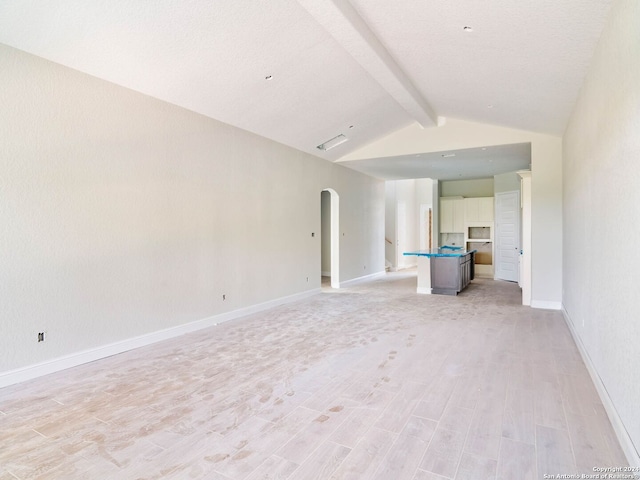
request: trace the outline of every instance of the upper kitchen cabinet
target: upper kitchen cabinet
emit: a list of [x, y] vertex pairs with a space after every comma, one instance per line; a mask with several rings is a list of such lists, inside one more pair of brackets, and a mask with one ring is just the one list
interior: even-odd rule
[[481, 224], [486, 225], [494, 223], [494, 197], [477, 197], [473, 198], [463, 198], [464, 210], [464, 224], [473, 226], [475, 224]]
[[465, 207], [464, 203], [465, 199], [462, 197], [440, 197], [440, 233], [465, 233]]

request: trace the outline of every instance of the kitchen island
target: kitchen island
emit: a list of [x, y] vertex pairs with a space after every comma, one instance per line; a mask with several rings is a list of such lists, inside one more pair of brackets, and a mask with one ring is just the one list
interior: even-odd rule
[[402, 253], [406, 256], [418, 256], [418, 272], [417, 293], [428, 294], [437, 294], [456, 295], [465, 288], [474, 277], [475, 254], [477, 250], [463, 250], [462, 247], [445, 246], [436, 249]]

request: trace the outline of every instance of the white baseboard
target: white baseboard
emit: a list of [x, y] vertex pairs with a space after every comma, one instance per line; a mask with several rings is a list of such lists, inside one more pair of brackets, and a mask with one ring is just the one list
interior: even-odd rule
[[417, 263], [415, 264], [406, 264], [400, 265], [396, 267], [396, 271], [401, 271], [405, 270], [414, 269], [417, 267]]
[[339, 283], [341, 288], [350, 286], [377, 278], [382, 277], [386, 275], [386, 271], [379, 272], [367, 275], [353, 279], [342, 282]]
[[640, 455], [626, 429], [596, 369], [581, 339], [574, 328], [573, 322], [563, 305], [561, 309], [566, 323], [579, 350], [582, 358], [606, 411], [618, 440], [630, 466], [635, 466], [640, 467]]
[[531, 300], [531, 302], [530, 306], [533, 308], [544, 309], [557, 310], [561, 310], [562, 308], [562, 302], [547, 301]]
[[185, 324], [135, 337], [74, 353], [25, 367], [0, 373], [0, 388], [15, 384], [90, 362], [128, 351], [137, 348], [180, 336], [192, 332], [217, 325], [224, 322], [262, 311], [284, 304], [304, 299], [322, 292], [320, 288], [314, 288], [300, 293], [278, 298], [273, 300], [216, 315]]
[[417, 287], [417, 293], [420, 294], [432, 294], [432, 288], [421, 287]]

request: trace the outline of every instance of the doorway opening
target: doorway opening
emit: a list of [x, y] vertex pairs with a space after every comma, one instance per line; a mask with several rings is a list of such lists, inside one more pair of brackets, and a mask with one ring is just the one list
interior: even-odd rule
[[339, 277], [339, 197], [336, 191], [330, 188], [321, 191], [321, 285], [328, 284], [333, 288], [340, 288]]

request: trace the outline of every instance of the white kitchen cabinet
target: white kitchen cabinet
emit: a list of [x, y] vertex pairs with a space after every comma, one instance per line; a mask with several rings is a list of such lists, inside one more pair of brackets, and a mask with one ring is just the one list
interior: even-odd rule
[[493, 242], [494, 238], [494, 197], [473, 197], [464, 199], [465, 233], [465, 245], [468, 250], [476, 249], [475, 264], [477, 276], [494, 277], [494, 247]]
[[461, 197], [441, 197], [440, 202], [440, 233], [464, 233], [465, 229], [465, 224], [464, 199]]
[[466, 225], [481, 224], [492, 224], [494, 221], [494, 197], [476, 197], [472, 198], [463, 198], [464, 208], [464, 222]]

